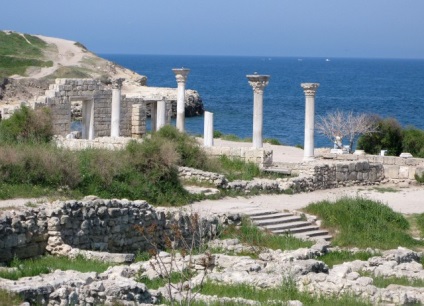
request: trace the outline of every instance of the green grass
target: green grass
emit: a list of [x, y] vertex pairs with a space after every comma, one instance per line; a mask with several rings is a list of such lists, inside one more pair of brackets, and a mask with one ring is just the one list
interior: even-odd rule
[[422, 246], [422, 242], [414, 240], [408, 233], [410, 225], [403, 215], [395, 212], [389, 207], [380, 202], [358, 197], [354, 198], [344, 197], [335, 202], [325, 201], [310, 204], [305, 208], [305, 212], [316, 215], [323, 220], [323, 227], [330, 229], [333, 233], [334, 237], [332, 244], [340, 246], [349, 247], [389, 249], [401, 246], [412, 248]]
[[240, 242], [245, 243], [251, 246], [259, 248], [258, 249], [259, 252], [261, 248], [265, 248], [287, 250], [292, 250], [300, 248], [308, 247], [312, 246], [313, 243], [309, 241], [306, 241], [296, 238], [289, 234], [285, 235], [274, 235], [270, 233], [264, 231], [255, 226], [247, 219], [243, 219], [240, 227], [233, 226], [229, 226], [224, 229], [220, 239], [238, 238]]
[[0, 277], [13, 280], [16, 280], [22, 277], [37, 276], [35, 275], [46, 274], [58, 269], [63, 270], [75, 270], [81, 272], [96, 272], [100, 273], [106, 271], [106, 269], [114, 264], [96, 260], [91, 260], [87, 259], [82, 256], [78, 256], [77, 258], [73, 259], [66, 257], [59, 256], [59, 257], [49, 255], [33, 259], [19, 260], [21, 259], [14, 259], [8, 266], [18, 268], [17, 271], [0, 271]]
[[134, 279], [138, 282], [143, 283], [150, 289], [157, 289], [164, 286], [169, 282], [175, 284], [180, 282], [189, 280], [195, 276], [195, 272], [188, 269], [186, 269], [182, 271], [177, 271], [171, 272], [171, 273], [168, 279], [168, 277], [159, 277], [152, 279], [150, 279], [146, 276], [139, 276]]
[[20, 305], [25, 301], [17, 295], [9, 292], [5, 290], [0, 289], [0, 306], [9, 306]]
[[373, 254], [369, 252], [363, 251], [353, 253], [353, 252], [342, 250], [343, 251], [331, 252], [323, 255], [317, 258], [318, 260], [322, 261], [328, 265], [330, 269], [331, 268], [335, 265], [340, 264], [351, 261], [357, 260], [366, 261], [370, 258], [374, 256], [378, 256], [377, 254]]
[[[294, 282], [290, 280], [287, 280], [279, 287], [271, 289], [263, 289], [243, 284], [236, 285], [224, 284], [222, 285], [210, 282], [205, 283], [201, 290], [201, 294], [211, 295], [215, 295], [219, 297], [230, 297], [234, 298], [239, 297], [260, 302], [264, 305], [271, 301], [278, 301], [299, 300], [305, 305], [323, 306], [334, 305], [354, 306], [355, 305], [371, 305], [371, 304], [349, 295], [341, 295], [329, 297], [320, 297], [306, 293], [300, 292], [296, 287]], [[237, 304], [223, 304], [226, 305], [239, 305]]]
[[420, 237], [424, 237], [424, 213], [423, 213], [416, 215], [416, 226], [418, 229], [420, 233]]
[[0, 77], [6, 77], [15, 74], [24, 75], [27, 68], [32, 66], [37, 67], [50, 67], [53, 65], [52, 61], [45, 61], [43, 57], [43, 50], [48, 46], [45, 42], [37, 37], [25, 34], [25, 38], [16, 33], [7, 34], [0, 30]]
[[401, 190], [391, 187], [374, 187], [373, 189], [381, 193], [387, 193], [385, 192], [391, 193], [395, 193], [400, 191]]
[[385, 288], [391, 284], [398, 285], [414, 287], [424, 287], [424, 280], [420, 279], [413, 279], [411, 280], [406, 277], [391, 277], [375, 276], [374, 274], [367, 272], [361, 271], [359, 275], [373, 278], [373, 285], [379, 288]]

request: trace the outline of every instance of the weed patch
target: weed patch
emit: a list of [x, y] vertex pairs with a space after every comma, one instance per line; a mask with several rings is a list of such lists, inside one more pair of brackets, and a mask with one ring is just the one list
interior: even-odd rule
[[317, 258], [317, 259], [322, 261], [328, 265], [330, 269], [331, 268], [335, 265], [344, 263], [345, 262], [357, 260], [366, 261], [370, 258], [374, 256], [378, 256], [378, 254], [374, 254], [369, 252], [363, 251], [353, 253], [353, 252], [342, 250], [344, 251], [332, 252], [328, 253], [321, 256]]
[[373, 278], [373, 285], [379, 288], [385, 288], [390, 285], [392, 284], [405, 286], [416, 287], [424, 287], [424, 280], [420, 279], [413, 279], [411, 280], [406, 277], [390, 277], [376, 276], [373, 274], [367, 272], [361, 271], [360, 270], [360, 275]]
[[105, 271], [108, 267], [114, 265], [111, 263], [106, 263], [101, 261], [85, 259], [82, 255], [74, 259], [71, 259], [66, 257], [44, 256], [38, 258], [25, 260], [15, 259], [9, 264], [10, 268], [17, 268], [13, 271], [0, 271], [0, 277], [13, 280], [16, 280], [22, 277], [37, 276], [35, 275], [46, 274], [58, 269], [63, 270], [75, 270], [81, 272], [96, 272], [100, 273]]
[[397, 248], [398, 246], [411, 247], [421, 246], [423, 243], [415, 240], [408, 234], [409, 224], [407, 220], [399, 213], [394, 212], [391, 208], [380, 202], [358, 197], [354, 198], [344, 197], [335, 202], [325, 201], [310, 204], [304, 209], [308, 213], [316, 215], [323, 220], [323, 226], [331, 230], [334, 234], [334, 238], [332, 242], [335, 245], [349, 247], [355, 246], [361, 248], [369, 247], [373, 248], [386, 249]]

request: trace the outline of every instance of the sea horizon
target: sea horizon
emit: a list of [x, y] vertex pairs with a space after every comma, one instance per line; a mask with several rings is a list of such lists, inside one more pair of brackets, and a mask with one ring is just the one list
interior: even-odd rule
[[[424, 59], [362, 58], [302, 57], [251, 56], [161, 55], [118, 54], [100, 54], [105, 58], [147, 77], [147, 85], [158, 87], [177, 87], [172, 68], [183, 67], [190, 69], [186, 88], [198, 91], [203, 100], [205, 110], [214, 112], [214, 129], [226, 134], [234, 134], [242, 138], [252, 137], [253, 92], [246, 79], [246, 75], [254, 73], [270, 75], [270, 81], [264, 92], [264, 122], [263, 133], [264, 138], [275, 138], [287, 145], [303, 145], [305, 100], [304, 94], [300, 84], [306, 82], [320, 83], [316, 96], [315, 114], [317, 119], [327, 113], [336, 110], [375, 114], [383, 118], [392, 117], [398, 120], [402, 126], [414, 126], [424, 130], [424, 99], [416, 89], [424, 85]], [[203, 116], [186, 118], [186, 129], [190, 134], [203, 134]], [[316, 133], [315, 141], [316, 147], [331, 147], [330, 141]]]

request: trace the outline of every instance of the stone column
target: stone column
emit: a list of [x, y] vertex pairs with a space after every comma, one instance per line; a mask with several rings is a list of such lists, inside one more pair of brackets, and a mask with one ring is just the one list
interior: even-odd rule
[[165, 99], [164, 99], [157, 101], [157, 114], [156, 121], [157, 125], [156, 126], [156, 130], [158, 130], [164, 126], [166, 125], [166, 103]]
[[263, 146], [262, 132], [263, 126], [263, 98], [264, 88], [268, 85], [269, 81], [269, 75], [259, 75], [253, 74], [255, 75], [247, 75], [248, 81], [252, 87], [254, 92], [254, 99], [253, 122], [253, 148], [262, 148]]
[[315, 97], [316, 91], [319, 86], [319, 83], [302, 83], [301, 86], [303, 88], [305, 95], [305, 125], [304, 148], [304, 160], [306, 161], [314, 159], [314, 111]]
[[185, 86], [187, 78], [187, 76], [191, 70], [183, 68], [179, 68], [181, 69], [172, 69], [175, 74], [177, 83], [178, 84], [177, 103], [177, 113], [176, 126], [179, 131], [184, 132], [185, 130]]
[[121, 96], [121, 89], [124, 79], [120, 78], [112, 80], [112, 95], [111, 116], [111, 137], [119, 137], [120, 135], [120, 126]]
[[204, 113], [204, 146], [208, 147], [212, 147], [214, 143], [213, 138], [214, 131], [213, 124], [213, 113], [206, 111]]

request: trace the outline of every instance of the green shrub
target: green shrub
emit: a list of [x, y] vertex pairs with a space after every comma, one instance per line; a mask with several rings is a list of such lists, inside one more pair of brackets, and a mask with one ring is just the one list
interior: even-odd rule
[[408, 221], [399, 213], [394, 212], [391, 208], [385, 205], [380, 202], [358, 197], [358, 198], [343, 197], [335, 202], [325, 201], [309, 204], [304, 211], [319, 216], [323, 221], [323, 227], [328, 228], [334, 232], [333, 244], [336, 245], [349, 247], [353, 246], [363, 248], [367, 247], [384, 249], [397, 248], [398, 246], [411, 247], [423, 245], [422, 243], [413, 239], [408, 233], [409, 225]]
[[376, 132], [366, 134], [361, 136], [358, 141], [358, 149], [364, 150], [367, 154], [380, 154], [381, 150], [387, 150], [387, 155], [395, 156], [399, 156], [402, 151], [402, 128], [398, 121], [394, 118], [390, 118], [382, 119], [377, 117], [374, 119], [376, 123]]
[[163, 141], [160, 139], [166, 140], [175, 144], [175, 148], [180, 156], [180, 160], [179, 165], [201, 169], [203, 169], [207, 163], [208, 159], [206, 154], [201, 147], [194, 137], [192, 137], [187, 134], [179, 132], [174, 126], [166, 125], [157, 132], [152, 135], [152, 141]]
[[272, 145], [282, 145], [282, 144], [278, 139], [274, 138], [266, 138], [262, 141], [265, 143], [268, 143]]
[[26, 106], [22, 106], [20, 109], [15, 111], [10, 118], [0, 121], [0, 141], [3, 143], [45, 143], [50, 141], [53, 136], [53, 129], [51, 111], [47, 108], [43, 108], [34, 110]]
[[402, 142], [403, 152], [407, 152], [411, 153], [414, 157], [417, 157], [424, 158], [424, 131], [416, 128], [414, 127], [407, 127], [407, 128], [403, 130], [403, 140]]
[[217, 130], [214, 130], [213, 137], [214, 138], [219, 138], [223, 136], [223, 133]]

